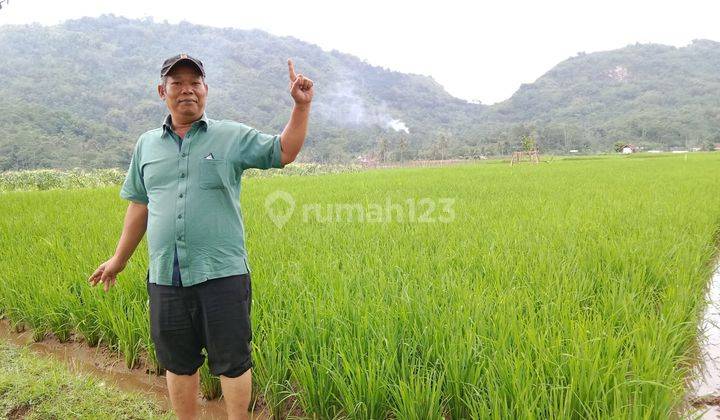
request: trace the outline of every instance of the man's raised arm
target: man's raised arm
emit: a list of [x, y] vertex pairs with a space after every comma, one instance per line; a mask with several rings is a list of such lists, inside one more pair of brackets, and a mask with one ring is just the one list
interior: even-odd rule
[[280, 136], [281, 146], [281, 163], [285, 165], [294, 161], [301, 149], [306, 136], [311, 102], [314, 94], [313, 87], [313, 81], [301, 74], [296, 75], [292, 61], [288, 58], [288, 66], [290, 82], [289, 86], [291, 94], [295, 102], [290, 119]]

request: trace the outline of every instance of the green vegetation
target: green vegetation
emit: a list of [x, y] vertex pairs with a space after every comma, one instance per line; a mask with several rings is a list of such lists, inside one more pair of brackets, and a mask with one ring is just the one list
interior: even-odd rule
[[65, 189], [102, 187], [112, 185], [122, 185], [126, 175], [126, 170], [116, 169], [106, 169], [84, 170], [80, 168], [68, 171], [64, 171], [51, 169], [23, 171], [9, 171], [0, 173], [0, 191]]
[[[109, 16], [68, 21], [55, 27], [0, 25], [0, 53], [2, 57], [0, 95], [14, 99], [0, 105], [0, 171], [42, 168], [74, 168], [128, 167], [133, 144], [141, 133], [160, 126], [166, 111], [155, 90], [162, 60], [182, 50], [201, 57], [207, 70], [210, 89], [207, 112], [211, 118], [241, 121], [268, 132], [280, 133], [288, 120], [293, 102], [287, 90], [287, 57], [293, 57], [298, 70], [320, 81], [323, 91], [313, 103], [313, 120], [303, 159], [324, 163], [353, 159], [360, 153], [373, 147], [379, 134], [384, 133], [396, 140], [403, 134], [387, 127], [392, 119], [414, 122], [411, 128], [417, 135], [404, 154], [407, 160], [420, 153], [422, 143], [427, 145], [432, 136], [424, 135], [450, 123], [439, 109], [468, 120], [476, 107], [446, 93], [441, 86], [429, 77], [395, 72], [372, 66], [355, 57], [335, 51], [329, 52], [291, 37], [277, 37], [264, 32], [215, 28], [183, 23], [177, 25]], [[167, 33], [174, 33], [172, 41], [167, 39]]]
[[695, 40], [690, 45], [680, 48], [655, 44], [636, 44], [617, 50], [588, 54], [581, 53], [560, 63], [531, 84], [525, 84], [508, 100], [491, 109], [506, 122], [520, 124], [513, 129], [517, 132], [530, 131], [535, 133], [541, 150], [570, 149], [610, 151], [616, 140], [651, 149], [688, 149], [692, 147], [708, 148], [710, 143], [720, 143], [720, 115], [715, 111], [720, 93], [720, 79], [716, 70], [720, 57], [720, 43], [707, 40]]
[[[126, 176], [126, 169], [100, 169], [86, 170], [77, 168], [69, 171], [57, 170], [36, 170], [0, 172], [0, 191], [67, 189], [103, 187], [122, 184]], [[363, 169], [360, 165], [326, 165], [307, 163], [292, 163], [281, 169], [259, 170], [253, 168], [242, 173], [244, 177], [253, 178], [258, 177], [262, 178], [278, 176], [301, 176], [359, 171]]]
[[[252, 267], [255, 385], [275, 415], [284, 416], [294, 402], [307, 416], [366, 418], [669, 418], [682, 410], [686, 381], [694, 363], [697, 328], [704, 305], [704, 294], [720, 234], [720, 184], [716, 181], [720, 154], [670, 155], [572, 159], [534, 165], [465, 165], [441, 168], [383, 170], [292, 178], [244, 179], [242, 203]], [[114, 252], [127, 203], [119, 200], [117, 186], [101, 189], [5, 193], [0, 203], [0, 235], [4, 244], [0, 249], [0, 307], [11, 320], [63, 337], [74, 329], [91, 342], [102, 341], [124, 352], [130, 366], [141, 351], [153, 351], [148, 329], [145, 280], [148, 253], [144, 242], [108, 294], [87, 286], [89, 272]], [[405, 210], [404, 219], [382, 223], [337, 217], [324, 211], [348, 203], [363, 209], [394, 204]], [[279, 190], [292, 194], [296, 210], [282, 229], [275, 225], [264, 208], [266, 197]], [[418, 213], [436, 203], [432, 217], [441, 216], [441, 198], [453, 199], [454, 219], [448, 222], [409, 222], [408, 201], [418, 204]], [[307, 206], [320, 206], [320, 214], [305, 212]]]
[[0, 342], [0, 417], [12, 419], [63, 419], [94, 418], [123, 419], [173, 419], [172, 415], [168, 413], [163, 414], [156, 402], [135, 393], [127, 393], [90, 376], [69, 371], [61, 363], [33, 354], [27, 349]]
[[[208, 114], [211, 118], [240, 120], [266, 132], [280, 133], [287, 122], [293, 102], [287, 92], [286, 58], [294, 57], [297, 68], [318, 82], [307, 142], [300, 158], [308, 162], [354, 162], [359, 155], [370, 155], [381, 161], [508, 155], [522, 148], [522, 138], [533, 137], [542, 153], [567, 153], [574, 148], [582, 153], [610, 152], [618, 140], [648, 149], [701, 148], [709, 150], [720, 141], [719, 80], [720, 43], [700, 40], [682, 48], [649, 44], [590, 54], [581, 54], [563, 61], [530, 84], [523, 85], [509, 100], [492, 106], [468, 103], [453, 97], [430, 77], [396, 72], [370, 65], [358, 58], [335, 51], [329, 52], [291, 37], [277, 37], [264, 32], [168, 23], [105, 16], [68, 21], [58, 26], [0, 26], [0, 81], [0, 96], [13, 99], [0, 105], [0, 171], [42, 168], [127, 168], [133, 145], [142, 132], [159, 127], [166, 111], [155, 90], [160, 62], [181, 50], [200, 56], [208, 71], [209, 94]], [[398, 129], [405, 123], [410, 132]]]

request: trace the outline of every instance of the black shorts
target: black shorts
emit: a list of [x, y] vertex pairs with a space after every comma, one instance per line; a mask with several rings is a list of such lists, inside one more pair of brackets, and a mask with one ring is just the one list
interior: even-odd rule
[[250, 314], [251, 306], [251, 282], [249, 273], [240, 275], [211, 279], [199, 284], [187, 287], [168, 286], [147, 282], [150, 307], [150, 328], [158, 362], [162, 368], [179, 375], [193, 375], [203, 363], [205, 357], [201, 352], [202, 348], [206, 349], [208, 357], [208, 364], [212, 374], [233, 377], [240, 376], [252, 367], [251, 348], [252, 335]]

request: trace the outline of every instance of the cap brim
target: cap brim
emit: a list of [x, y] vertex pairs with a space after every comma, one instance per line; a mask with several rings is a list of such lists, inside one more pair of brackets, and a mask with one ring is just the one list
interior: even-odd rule
[[196, 62], [189, 58], [180, 58], [171, 65], [163, 72], [162, 71], [161, 76], [166, 76], [173, 68], [179, 64], [184, 63], [188, 63], [195, 67], [202, 76], [205, 77], [205, 73], [203, 69]]

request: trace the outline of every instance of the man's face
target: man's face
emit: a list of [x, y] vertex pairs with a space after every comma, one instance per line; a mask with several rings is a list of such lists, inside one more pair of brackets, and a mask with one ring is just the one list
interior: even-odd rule
[[177, 116], [182, 116], [191, 121], [195, 121], [201, 117], [204, 111], [208, 88], [198, 70], [192, 65], [183, 63], [179, 63], [168, 73], [165, 85], [158, 85], [158, 92], [160, 96], [165, 102], [171, 114]]

